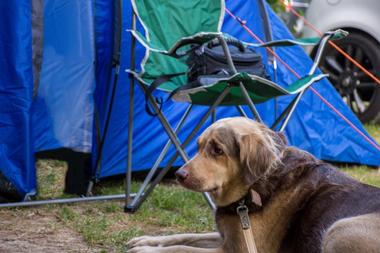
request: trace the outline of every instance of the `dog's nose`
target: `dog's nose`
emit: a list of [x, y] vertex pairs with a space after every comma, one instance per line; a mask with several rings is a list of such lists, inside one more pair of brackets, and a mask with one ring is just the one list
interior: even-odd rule
[[188, 176], [189, 175], [188, 172], [182, 169], [178, 169], [175, 173], [176, 176], [178, 180], [182, 180], [182, 181], [186, 179]]

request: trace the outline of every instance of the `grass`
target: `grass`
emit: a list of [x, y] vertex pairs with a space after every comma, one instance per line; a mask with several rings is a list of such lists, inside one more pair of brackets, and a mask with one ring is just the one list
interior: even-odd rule
[[369, 134], [379, 143], [380, 143], [380, 126], [378, 125], [367, 125], [369, 124], [365, 125], [365, 127]]
[[346, 173], [352, 177], [364, 183], [380, 187], [380, 169], [377, 169], [369, 168], [365, 166], [357, 166], [355, 167], [344, 167], [343, 166], [342, 171]]
[[[380, 168], [370, 168], [366, 166], [343, 166], [342, 165], [341, 170], [352, 177], [364, 183], [380, 187]], [[368, 123], [365, 127], [369, 134], [379, 143], [380, 143], [380, 126], [378, 125], [368, 125]]]
[[[71, 227], [82, 235], [86, 242], [92, 245], [108, 248], [122, 252], [125, 248], [125, 243], [133, 237], [145, 234], [168, 234], [176, 232], [205, 232], [213, 229], [213, 223], [211, 213], [207, 205], [200, 194], [186, 191], [177, 186], [168, 184], [159, 186], [142, 206], [136, 214], [124, 214], [121, 208], [123, 203], [119, 202], [100, 202], [82, 205], [70, 205], [60, 208], [57, 215], [63, 223]], [[120, 187], [123, 182], [119, 182], [108, 188], [106, 192], [111, 194], [120, 193]]]
[[46, 199], [55, 197], [55, 198], [59, 197], [63, 197], [62, 188], [56, 186], [60, 186], [64, 185], [64, 176], [66, 172], [67, 168], [66, 163], [62, 161], [56, 160], [38, 160], [36, 165], [38, 173], [38, 185], [39, 183], [38, 192], [39, 192], [38, 199]]
[[[87, 204], [76, 204], [60, 206], [52, 205], [42, 208], [41, 212], [49, 212], [56, 216], [60, 222], [78, 232], [89, 245], [108, 250], [119, 252], [125, 251], [125, 245], [128, 240], [136, 236], [147, 234], [168, 234], [182, 232], [206, 232], [214, 229], [214, 224], [212, 214], [201, 194], [188, 191], [178, 186], [168, 179], [163, 184], [159, 185], [152, 194], [137, 212], [133, 214], [125, 214], [122, 209], [123, 205], [122, 201], [102, 202], [95, 202]], [[50, 160], [38, 161], [39, 199], [70, 197], [62, 193], [62, 189], [64, 184], [64, 176], [67, 169], [65, 162]], [[118, 194], [123, 192], [124, 188], [124, 184], [123, 180], [111, 180], [102, 183], [96, 187], [97, 194], [103, 195]], [[132, 189], [136, 190], [140, 184], [134, 181]]]
[[[145, 234], [167, 234], [183, 232], [204, 232], [214, 230], [214, 224], [212, 215], [201, 194], [187, 191], [167, 179], [164, 183], [160, 184], [137, 212], [133, 214], [125, 214], [122, 210], [123, 202], [119, 201], [82, 204], [76, 204], [60, 206], [52, 205], [39, 208], [38, 212], [50, 214], [56, 216], [59, 221], [58, 226], [64, 225], [79, 233], [88, 245], [102, 249], [102, 252], [123, 252], [127, 241], [133, 237]], [[64, 162], [49, 160], [37, 162], [38, 171], [39, 193], [39, 199], [70, 197], [62, 193], [64, 182], [64, 175], [67, 168]], [[380, 170], [363, 166], [344, 166], [341, 170], [362, 182], [380, 187]], [[111, 180], [100, 184], [96, 190], [100, 195], [117, 194], [123, 192], [124, 187], [123, 180]], [[365, 127], [375, 139], [380, 142], [380, 126], [369, 125]], [[25, 213], [28, 209], [14, 209], [13, 211]], [[133, 188], [138, 188], [138, 183], [134, 181]]]

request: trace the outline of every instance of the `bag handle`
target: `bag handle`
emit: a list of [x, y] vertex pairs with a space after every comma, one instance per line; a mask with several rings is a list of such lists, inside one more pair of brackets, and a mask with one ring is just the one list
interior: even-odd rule
[[[232, 45], [238, 48], [240, 52], [245, 52], [245, 47], [243, 43], [237, 39], [230, 37], [225, 38], [225, 40], [228, 45]], [[207, 47], [211, 49], [213, 47], [220, 46], [220, 40], [217, 38], [215, 38], [207, 44]]]

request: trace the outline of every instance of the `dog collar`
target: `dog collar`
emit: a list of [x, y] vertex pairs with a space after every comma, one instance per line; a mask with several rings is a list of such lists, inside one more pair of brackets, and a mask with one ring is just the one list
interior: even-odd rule
[[249, 189], [247, 193], [240, 199], [239, 200], [228, 205], [223, 207], [218, 207], [216, 211], [217, 215], [227, 214], [230, 215], [236, 215], [237, 209], [243, 202], [245, 207], [247, 207], [248, 213], [253, 213], [258, 211], [261, 210], [262, 206], [262, 202], [261, 197], [255, 190], [251, 189]]

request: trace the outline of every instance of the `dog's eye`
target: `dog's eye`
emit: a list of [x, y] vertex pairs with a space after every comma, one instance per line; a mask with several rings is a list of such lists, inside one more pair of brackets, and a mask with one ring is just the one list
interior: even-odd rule
[[217, 146], [214, 146], [213, 151], [214, 155], [219, 156], [224, 154], [222, 153], [224, 153], [222, 149]]

